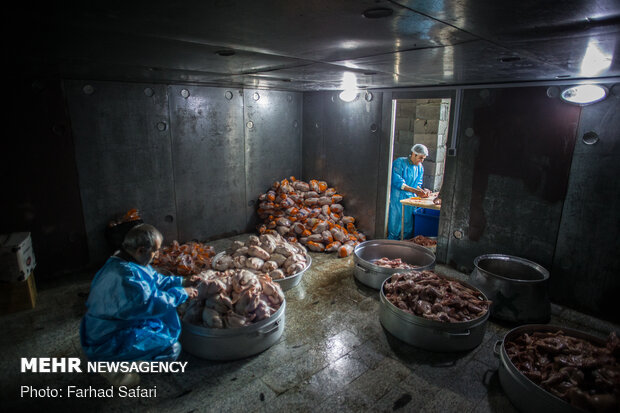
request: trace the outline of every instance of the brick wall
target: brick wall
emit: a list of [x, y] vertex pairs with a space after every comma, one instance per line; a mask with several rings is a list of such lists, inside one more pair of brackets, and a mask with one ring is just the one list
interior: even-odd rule
[[414, 100], [397, 100], [395, 127], [394, 158], [410, 155], [412, 145], [419, 143], [423, 144], [429, 148], [429, 157], [436, 162], [424, 161], [425, 172], [423, 180], [423, 186], [437, 192], [441, 187], [445, 163], [450, 101], [449, 99], [418, 99]]

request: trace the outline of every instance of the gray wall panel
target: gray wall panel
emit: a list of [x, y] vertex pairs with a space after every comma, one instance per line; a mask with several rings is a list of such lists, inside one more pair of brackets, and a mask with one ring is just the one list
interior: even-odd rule
[[[166, 216], [176, 217], [171, 159], [167, 93], [165, 86], [100, 82], [67, 81], [64, 84], [74, 133], [76, 157], [81, 195], [91, 263], [102, 262], [109, 253], [104, 236], [104, 229], [110, 219], [134, 207], [139, 208], [144, 221], [158, 227], [168, 241], [177, 238], [176, 223], [165, 220]], [[85, 93], [85, 85], [91, 85], [92, 93]], [[150, 97], [144, 92], [148, 87], [153, 93]], [[163, 131], [158, 129], [158, 124], [162, 126]]]
[[204, 240], [244, 231], [246, 220], [243, 102], [243, 94], [241, 90], [192, 86], [169, 86], [171, 126], [178, 232], [179, 240], [185, 242], [193, 239]]
[[[620, 316], [616, 304], [620, 288], [620, 182], [618, 176], [620, 169], [620, 99], [613, 95], [606, 100], [583, 108], [581, 115], [573, 160], [571, 168], [568, 191], [564, 206], [552, 271], [550, 290], [552, 299], [574, 308], [620, 323]], [[588, 131], [595, 131], [599, 136], [599, 142], [593, 145], [585, 145], [581, 138]]]
[[302, 93], [244, 89], [245, 152], [246, 196], [246, 230], [254, 230], [257, 223], [256, 212], [256, 201], [259, 195], [267, 190], [273, 182], [290, 176], [301, 177], [302, 168], [301, 153], [302, 107]]
[[302, 179], [306, 181], [313, 179], [322, 179], [326, 171], [323, 127], [324, 123], [323, 98], [324, 93], [317, 92], [303, 93], [303, 130], [302, 153], [303, 158]]
[[450, 264], [465, 272], [472, 271], [475, 256], [490, 253], [503, 253], [531, 259], [547, 268], [551, 268], [566, 189], [579, 112], [579, 108], [546, 97], [546, 88], [465, 90], [455, 172], [448, 168], [444, 185], [446, 189], [454, 188], [454, 194], [444, 193], [445, 197], [453, 196], [451, 208], [451, 219], [450, 232], [462, 230], [463, 238], [449, 237], [447, 259]]
[[[381, 110], [382, 106], [382, 93], [374, 93], [373, 99], [367, 103], [362, 93], [356, 101], [348, 103], [341, 101], [336, 92], [323, 92], [312, 98], [308, 105], [304, 105], [304, 120], [317, 119], [316, 111], [323, 107], [323, 122], [318, 124], [323, 136], [323, 149], [320, 157], [325, 159], [324, 166], [317, 162], [316, 173], [322, 172], [321, 176], [304, 175], [304, 179], [323, 178], [344, 196], [343, 204], [346, 213], [355, 217], [358, 228], [370, 237], [374, 237], [376, 221], [376, 207], [378, 191], [379, 159], [382, 122]], [[304, 152], [304, 161], [317, 152], [314, 147], [312, 152]], [[310, 136], [318, 146], [319, 138], [318, 133]], [[310, 128], [309, 124], [304, 130]]]

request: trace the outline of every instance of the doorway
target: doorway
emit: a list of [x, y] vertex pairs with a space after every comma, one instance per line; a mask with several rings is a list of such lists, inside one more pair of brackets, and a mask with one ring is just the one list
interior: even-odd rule
[[[392, 99], [392, 113], [387, 190], [386, 221], [385, 237], [390, 236], [388, 228], [390, 217], [391, 185], [393, 162], [400, 158], [410, 158], [412, 147], [416, 144], [421, 144], [427, 147], [429, 153], [426, 159], [422, 162], [423, 172], [421, 188], [427, 188], [434, 194], [427, 199], [416, 200], [416, 203], [424, 204], [425, 207], [406, 206], [400, 209], [400, 214], [404, 213], [406, 218], [397, 223], [401, 229], [401, 222], [405, 221], [405, 228], [400, 231], [405, 240], [418, 236], [428, 237], [436, 241], [438, 234], [440, 210], [440, 206], [432, 202], [436, 194], [441, 190], [448, 150], [448, 142], [451, 108], [453, 99], [449, 97], [413, 98], [404, 97]], [[415, 194], [406, 192], [400, 198], [406, 195], [415, 196]], [[399, 203], [394, 203], [392, 210]]]

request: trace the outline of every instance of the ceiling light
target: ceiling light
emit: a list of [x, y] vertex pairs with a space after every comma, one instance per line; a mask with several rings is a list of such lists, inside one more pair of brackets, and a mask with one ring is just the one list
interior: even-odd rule
[[220, 50], [215, 52], [216, 54], [220, 56], [227, 57], [235, 55], [235, 51], [230, 49], [226, 49], [224, 50]]
[[597, 102], [603, 100], [607, 95], [607, 90], [604, 86], [589, 84], [584, 85], [579, 85], [568, 88], [562, 91], [561, 96], [562, 99], [568, 102], [580, 105], [585, 105]]
[[520, 60], [522, 59], [518, 56], [504, 56], [499, 59], [502, 63], [515, 62]]
[[339, 94], [339, 98], [345, 102], [351, 102], [355, 100], [358, 96], [358, 92], [357, 89], [345, 89]]
[[343, 80], [342, 85], [343, 91], [339, 95], [340, 99], [346, 102], [350, 102], [356, 99], [358, 95], [359, 91], [357, 87], [357, 82], [355, 74], [350, 72], [345, 72], [343, 76]]
[[383, 7], [378, 7], [376, 8], [372, 8], [368, 9], [363, 12], [363, 16], [370, 19], [375, 19], [388, 17], [392, 15], [393, 14], [393, 10], [389, 8]]

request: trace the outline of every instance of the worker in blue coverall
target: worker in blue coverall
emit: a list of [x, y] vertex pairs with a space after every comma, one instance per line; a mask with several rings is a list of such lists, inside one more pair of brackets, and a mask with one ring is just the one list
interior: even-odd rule
[[[411, 155], [408, 157], [402, 157], [398, 158], [393, 162], [391, 184], [388, 226], [388, 239], [400, 239], [401, 229], [401, 221], [402, 207], [400, 201], [415, 196], [425, 198], [429, 196], [431, 192], [427, 189], [421, 189], [424, 170], [422, 163], [428, 155], [428, 150], [426, 146], [421, 144], [415, 144], [411, 149]], [[417, 208], [405, 206], [403, 239], [408, 239], [412, 237], [413, 233], [413, 225], [414, 221], [413, 214]]]
[[[181, 347], [178, 341], [181, 325], [175, 308], [188, 299], [197, 296], [197, 289], [190, 287], [184, 287], [184, 278], [179, 276], [165, 276], [156, 272], [150, 265], [163, 240], [162, 234], [153, 226], [146, 224], [141, 224], [132, 228], [125, 237], [121, 249], [108, 259], [104, 266], [99, 270], [92, 281], [90, 293], [86, 303], [87, 311], [81, 322], [80, 333], [82, 347], [89, 360], [96, 361], [169, 361], [176, 360], [180, 353]], [[107, 373], [103, 375], [112, 385], [136, 386], [139, 382], [139, 375], [135, 373]], [[195, 281], [196, 275], [186, 283]]]

